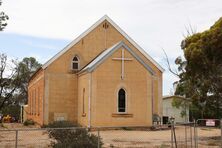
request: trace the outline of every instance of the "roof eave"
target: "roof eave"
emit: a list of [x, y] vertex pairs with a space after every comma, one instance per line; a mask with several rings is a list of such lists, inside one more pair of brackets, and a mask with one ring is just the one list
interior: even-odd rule
[[63, 54], [69, 49], [73, 46], [78, 42], [90, 32], [94, 29], [101, 23], [106, 20], [114, 26], [124, 37], [140, 51], [145, 57], [149, 60], [162, 72], [164, 72], [164, 70], [151, 56], [147, 53], [146, 53], [144, 49], [143, 49], [130, 37], [111, 19], [106, 15], [105, 15], [100, 19], [84, 32], [80, 35], [74, 40], [64, 48], [58, 53], [45, 63], [42, 67], [44, 69], [48, 67], [51, 63]]
[[114, 52], [121, 47], [125, 48], [128, 52], [130, 52], [131, 55], [144, 66], [151, 75], [155, 75], [155, 71], [148, 65], [130, 48], [122, 41], [120, 41], [120, 42], [107, 49], [108, 51], [108, 52], [104, 54], [106, 55], [102, 55], [104, 56], [99, 58], [102, 58], [98, 60], [98, 61], [91, 65], [89, 63], [89, 67], [85, 67], [87, 68], [82, 70], [85, 71], [83, 70], [88, 70], [88, 72], [90, 72], [94, 71], [94, 68], [95, 70], [98, 66], [99, 65]]

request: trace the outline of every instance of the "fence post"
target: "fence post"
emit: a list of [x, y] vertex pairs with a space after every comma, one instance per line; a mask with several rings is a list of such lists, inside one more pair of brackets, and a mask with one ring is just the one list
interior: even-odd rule
[[100, 134], [99, 127], [97, 132], [99, 133], [97, 133], [98, 139], [98, 148], [100, 148]]
[[16, 134], [15, 132], [16, 136], [15, 134], [16, 137], [15, 138], [15, 148], [19, 147], [18, 146], [18, 130], [15, 130]]
[[194, 139], [195, 141], [194, 142], [195, 148], [198, 148], [198, 135], [197, 131], [198, 125], [197, 127], [198, 123], [197, 125], [198, 121], [199, 120], [194, 120]]
[[190, 127], [190, 134], [191, 144], [191, 148], [193, 147], [192, 142], [193, 142], [192, 131], [192, 126], [193, 124], [191, 122]]
[[198, 148], [198, 139], [199, 141], [198, 134], [198, 120], [196, 120], [196, 127], [195, 125], [196, 129], [195, 131], [196, 135], [196, 148]]
[[222, 119], [220, 119], [220, 123], [221, 133], [221, 148], [222, 148]]
[[193, 134], [194, 138], [194, 147], [196, 148], [196, 132], [195, 134], [196, 128], [196, 120], [194, 119], [193, 123], [194, 121], [194, 136]]
[[170, 123], [171, 123], [171, 148], [173, 148], [173, 124], [172, 119]]
[[173, 129], [174, 137], [175, 147], [177, 148], [177, 143], [175, 130], [174, 120], [173, 123]]
[[185, 147], [187, 148], [187, 123], [185, 123]]

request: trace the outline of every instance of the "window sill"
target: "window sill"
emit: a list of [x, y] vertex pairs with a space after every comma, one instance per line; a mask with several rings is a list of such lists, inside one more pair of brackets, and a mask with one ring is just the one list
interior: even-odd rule
[[77, 69], [72, 69], [68, 72], [72, 73], [76, 73], [80, 71]]
[[133, 116], [133, 114], [125, 113], [114, 113], [113, 112], [112, 117], [119, 117], [128, 118], [132, 118]]

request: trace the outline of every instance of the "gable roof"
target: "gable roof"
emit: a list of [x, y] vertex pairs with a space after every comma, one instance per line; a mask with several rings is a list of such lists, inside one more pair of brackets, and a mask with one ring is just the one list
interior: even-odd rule
[[153, 58], [142, 49], [139, 45], [124, 32], [121, 28], [106, 15], [105, 15], [94, 24], [88, 29], [79, 36], [69, 44], [62, 50], [58, 53], [45, 63], [42, 67], [43, 69], [47, 68], [50, 64], [62, 55], [74, 45], [78, 42], [89, 33], [94, 29], [100, 24], [104, 21], [106, 20], [125, 37], [128, 41], [138, 49], [146, 58], [150, 61], [162, 72], [164, 72], [164, 70]]
[[78, 73], [81, 73], [87, 71], [87, 72], [91, 72], [99, 66], [103, 61], [109, 57], [117, 50], [121, 47], [125, 48], [128, 52], [130, 52], [131, 55], [139, 62], [149, 71], [151, 75], [154, 75], [155, 74], [154, 70], [141, 59], [137, 54], [122, 41], [121, 41], [109, 48], [104, 51], [98, 56], [93, 60], [85, 67]]

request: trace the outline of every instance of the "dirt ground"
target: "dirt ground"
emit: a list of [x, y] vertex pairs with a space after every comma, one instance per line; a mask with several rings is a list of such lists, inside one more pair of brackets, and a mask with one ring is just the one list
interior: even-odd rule
[[[14, 148], [15, 146], [16, 140], [15, 142], [16, 136], [16, 132], [14, 131], [13, 130], [16, 129], [20, 129], [18, 133], [18, 144], [17, 142], [18, 148], [44, 148], [49, 146], [52, 140], [50, 139], [46, 130], [41, 130], [41, 129], [37, 126], [23, 126], [22, 124], [14, 123], [8, 123], [3, 125], [5, 126], [3, 127], [1, 127], [0, 130], [0, 148]], [[40, 129], [40, 130], [26, 130], [27, 128], [32, 129]], [[7, 131], [7, 130], [11, 130], [13, 131]]]
[[[100, 131], [99, 133], [102, 138], [103, 143], [104, 143], [103, 147], [128, 148], [133, 148], [131, 147], [140, 148], [167, 148], [171, 146], [171, 130], [167, 129], [168, 130], [154, 131], [145, 130], [147, 131], [123, 130], [112, 130]], [[48, 136], [47, 131], [41, 129], [37, 130], [23, 130], [27, 128], [21, 124], [4, 124], [4, 128], [2, 126], [0, 129], [0, 148], [15, 148], [15, 141], [16, 135], [15, 131], [2, 131], [3, 129], [24, 129], [18, 132], [18, 147], [35, 148], [50, 147], [51, 140]], [[220, 143], [220, 129], [210, 128], [198, 128], [198, 146], [201, 148], [214, 148], [219, 147]], [[187, 142], [188, 147], [194, 146], [194, 140], [190, 141], [193, 139], [193, 127], [192, 129], [188, 127], [185, 129], [185, 127], [176, 127], [175, 133], [177, 142], [179, 147], [183, 148]], [[33, 126], [28, 128], [33, 129], [38, 127]], [[97, 135], [98, 133], [97, 131], [91, 132]], [[185, 136], [185, 131], [187, 133]]]
[[[171, 130], [153, 131], [134, 131], [118, 130], [115, 130], [111, 131], [101, 131], [100, 134], [103, 139], [104, 145], [104, 147], [115, 147], [124, 148], [128, 147], [145, 148], [166, 148], [171, 147]], [[199, 136], [198, 141], [198, 146], [201, 148], [214, 148], [219, 147], [220, 143], [219, 144], [220, 136], [220, 129], [198, 128], [197, 131]], [[175, 131], [177, 143], [178, 143], [178, 147], [183, 147], [187, 144], [188, 147], [191, 147], [191, 144], [194, 148], [193, 127], [191, 130], [188, 126], [187, 128], [183, 127], [176, 127], [176, 131]], [[185, 130], [186, 130], [187, 135], [185, 135]], [[192, 138], [192, 143], [191, 140], [191, 136]]]

